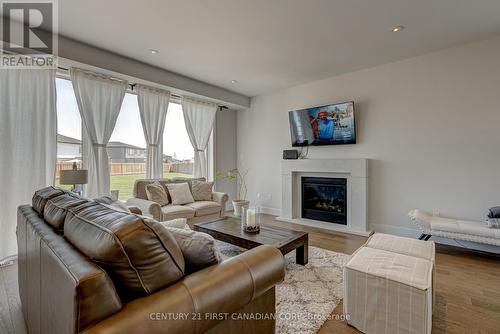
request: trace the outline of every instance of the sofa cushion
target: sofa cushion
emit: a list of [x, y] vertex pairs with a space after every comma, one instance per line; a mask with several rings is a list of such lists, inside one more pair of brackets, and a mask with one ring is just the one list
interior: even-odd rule
[[221, 205], [216, 202], [210, 201], [196, 201], [196, 202], [185, 205], [195, 210], [195, 216], [199, 217], [208, 215], [218, 213], [221, 211]]
[[172, 205], [170, 204], [161, 208], [163, 217], [163, 219], [161, 220], [165, 221], [174, 219], [179, 218], [188, 218], [186, 219], [193, 218], [195, 215], [195, 210], [187, 206], [176, 205]]
[[194, 202], [194, 200], [189, 187], [188, 183], [178, 183], [176, 184], [172, 183], [166, 185], [173, 205], [182, 205]]
[[156, 221], [145, 217], [112, 210], [97, 202], [89, 202], [69, 210], [64, 225], [64, 235], [70, 243], [91, 259], [107, 270], [121, 296], [127, 299], [152, 293], [173, 283], [182, 278], [184, 274], [184, 259], [181, 251], [174, 237]]
[[32, 206], [35, 211], [40, 215], [43, 216], [44, 210], [47, 200], [48, 200], [57, 196], [64, 194], [64, 191], [60, 189], [55, 188], [51, 186], [50, 186], [36, 191], [32, 199]]
[[214, 183], [215, 182], [207, 182], [195, 180], [192, 181], [191, 190], [192, 194], [195, 201], [211, 201], [212, 199], [212, 191]]
[[66, 216], [69, 209], [88, 202], [88, 200], [82, 198], [75, 194], [67, 193], [63, 194], [47, 200], [44, 210], [43, 215], [45, 222], [50, 225], [55, 229], [62, 232], [64, 221]]
[[194, 231], [190, 229], [177, 228], [169, 226], [168, 222], [160, 222], [168, 231], [172, 233], [180, 247], [184, 257], [186, 265], [186, 273], [192, 273], [212, 265], [222, 262], [222, 256], [213, 237], [205, 233]]
[[154, 202], [158, 203], [160, 206], [164, 206], [168, 204], [169, 204], [169, 198], [166, 190], [165, 187], [158, 182], [154, 182], [154, 183], [146, 185], [146, 189], [147, 199]]

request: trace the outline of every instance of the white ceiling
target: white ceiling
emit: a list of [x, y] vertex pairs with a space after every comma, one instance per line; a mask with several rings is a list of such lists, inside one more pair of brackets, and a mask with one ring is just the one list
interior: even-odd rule
[[[500, 0], [147, 0], [60, 0], [59, 5], [59, 30], [62, 34], [86, 43], [249, 96], [253, 96], [273, 90], [377, 65], [399, 60], [483, 38], [500, 33]], [[400, 33], [390, 32], [393, 25], [403, 25], [407, 28]], [[149, 52], [150, 47], [159, 50], [159, 54], [153, 55]], [[237, 79], [236, 85], [230, 82]]]

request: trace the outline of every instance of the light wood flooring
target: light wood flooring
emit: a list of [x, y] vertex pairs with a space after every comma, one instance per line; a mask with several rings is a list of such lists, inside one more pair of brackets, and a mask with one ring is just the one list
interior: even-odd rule
[[[500, 333], [500, 257], [488, 255], [452, 247], [438, 245], [436, 257], [436, 278], [435, 282], [436, 302], [433, 318], [433, 333]], [[20, 307], [17, 285], [17, 265], [0, 268], [0, 334], [20, 333], [25, 334], [26, 330]], [[273, 216], [265, 215], [263, 219], [266, 224], [291, 228], [308, 232], [310, 245], [338, 252], [349, 254], [353, 252], [365, 242], [366, 238], [347, 234], [338, 233], [276, 221]], [[343, 333], [360, 333], [342, 321], [328, 320], [320, 330], [318, 334]], [[332, 313], [342, 315], [342, 303]]]

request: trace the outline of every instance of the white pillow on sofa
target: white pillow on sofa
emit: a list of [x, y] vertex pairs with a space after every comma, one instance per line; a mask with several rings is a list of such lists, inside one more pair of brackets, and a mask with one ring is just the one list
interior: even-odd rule
[[166, 185], [169, 193], [172, 200], [172, 205], [180, 205], [192, 203], [194, 202], [194, 200], [188, 183], [170, 183]]
[[187, 223], [187, 219], [185, 218], [178, 218], [170, 220], [161, 222], [163, 226], [174, 228], [182, 229], [191, 230], [191, 229]]

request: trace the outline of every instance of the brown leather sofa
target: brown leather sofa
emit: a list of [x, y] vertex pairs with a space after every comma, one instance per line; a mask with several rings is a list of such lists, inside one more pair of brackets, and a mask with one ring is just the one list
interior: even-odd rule
[[[55, 334], [60, 333], [102, 333], [106, 334], [131, 333], [274, 333], [275, 321], [275, 285], [284, 278], [284, 261], [280, 251], [270, 246], [262, 246], [220, 263], [183, 277], [175, 282], [152, 293], [130, 300], [125, 299], [116, 287], [116, 278], [96, 262], [91, 260], [72, 245], [60, 230], [53, 228], [54, 222], [62, 223], [61, 210], [55, 205], [53, 210], [43, 210], [47, 199], [34, 199], [33, 204], [19, 206], [17, 230], [19, 274], [19, 290], [23, 313], [29, 333]], [[256, 314], [264, 319], [249, 320], [245, 318], [249, 314]], [[127, 217], [121, 212], [117, 219], [138, 219], [142, 216]], [[99, 249], [100, 241], [92, 240], [93, 245]], [[82, 227], [73, 221], [73, 230]], [[86, 211], [92, 210], [91, 204], [86, 203]], [[85, 221], [90, 225], [96, 224], [91, 221]], [[65, 220], [67, 225], [69, 213]]]

